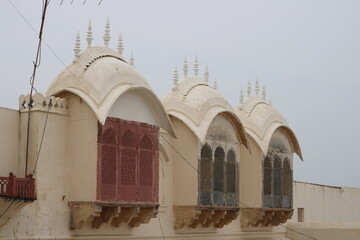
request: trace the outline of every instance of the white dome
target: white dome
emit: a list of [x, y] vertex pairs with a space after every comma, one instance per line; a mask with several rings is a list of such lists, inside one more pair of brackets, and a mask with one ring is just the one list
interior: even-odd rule
[[186, 78], [179, 81], [178, 85], [169, 92], [163, 100], [164, 106], [169, 115], [171, 115], [181, 120], [191, 129], [201, 142], [205, 141], [206, 134], [211, 123], [218, 114], [225, 114], [233, 123], [238, 132], [240, 139], [245, 146], [249, 146], [244, 129], [234, 110], [221, 94], [211, 87], [203, 80], [197, 77], [192, 77], [190, 78]]
[[271, 138], [276, 129], [281, 128], [287, 133], [293, 146], [293, 150], [302, 160], [302, 155], [299, 143], [295, 135], [288, 125], [286, 121], [278, 111], [270, 106], [270, 105], [257, 96], [252, 96], [247, 98], [241, 106], [237, 110], [236, 108], [236, 113], [244, 125], [247, 132], [258, 144], [266, 156]]
[[73, 61], [64, 71], [57, 76], [48, 89], [47, 95], [51, 95], [60, 96], [67, 92], [74, 93], [83, 99], [89, 105], [96, 115], [100, 123], [104, 124], [111, 107], [120, 95], [130, 90], [136, 90], [146, 96], [158, 117], [158, 125], [166, 130], [173, 135], [175, 135], [172, 125], [165, 110], [160, 101], [152, 91], [151, 88], [144, 78], [131, 66], [127, 63], [120, 54], [107, 47], [90, 47], [81, 52], [78, 58]]

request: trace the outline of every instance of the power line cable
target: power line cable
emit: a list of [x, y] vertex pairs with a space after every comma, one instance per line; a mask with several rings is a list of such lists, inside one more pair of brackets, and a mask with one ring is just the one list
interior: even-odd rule
[[[160, 133], [160, 135], [169, 146], [184, 160], [185, 160], [186, 163], [199, 174], [201, 178], [201, 174], [200, 171], [195, 168], [182, 154], [177, 151], [177, 149], [171, 145], [164, 136]], [[318, 240], [317, 239], [313, 237], [298, 231], [291, 228], [284, 226], [286, 225], [280, 224], [278, 225], [281, 226], [285, 228], [286, 229], [304, 236], [311, 239], [316, 240]], [[240, 204], [244, 206], [250, 210], [254, 212], [260, 216], [262, 216], [261, 212], [257, 211], [246, 204], [235, 198], [234, 200], [238, 202]]]
[[160, 218], [160, 211], [158, 214], [158, 219], [160, 227], [162, 234], [162, 238], [165, 240], [165, 236], [163, 230]]

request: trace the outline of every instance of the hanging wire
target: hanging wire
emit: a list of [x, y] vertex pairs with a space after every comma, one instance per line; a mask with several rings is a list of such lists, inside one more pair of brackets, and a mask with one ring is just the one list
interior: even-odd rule
[[[171, 145], [164, 136], [160, 133], [160, 135], [164, 140], [186, 163], [201, 176], [201, 175], [200, 171], [195, 168], [182, 154], [177, 151], [175, 147]], [[311, 239], [316, 240], [318, 239], [298, 231], [288, 227], [282, 224], [278, 225], [288, 230], [299, 234]], [[243, 206], [257, 214], [257, 215], [262, 216], [261, 212], [257, 211], [246, 204], [235, 198], [235, 202], [236, 200], [240, 205], [244, 205]]]
[[158, 219], [160, 227], [162, 234], [162, 238], [165, 240], [165, 236], [163, 230], [162, 224], [160, 218], [160, 213], [158, 213]]

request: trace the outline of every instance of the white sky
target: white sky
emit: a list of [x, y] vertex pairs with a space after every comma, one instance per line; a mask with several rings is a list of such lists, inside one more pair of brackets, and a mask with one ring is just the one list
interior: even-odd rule
[[[86, 46], [85, 38], [88, 21], [92, 21], [94, 36], [93, 45], [103, 45], [102, 38], [106, 19], [110, 17], [112, 38], [109, 47], [116, 48], [118, 32], [122, 32], [125, 48], [124, 55], [127, 59], [133, 51], [137, 70], [144, 75], [160, 98], [171, 89], [173, 68], [176, 64], [181, 69], [185, 54], [192, 67], [195, 54], [198, 54], [201, 76], [206, 62], [209, 66], [211, 81], [215, 76], [218, 81], [218, 89], [234, 107], [238, 106], [239, 93], [241, 86], [246, 90], [247, 81], [258, 78], [261, 84], [265, 84], [274, 107], [282, 113], [298, 137], [303, 151], [304, 163], [295, 158], [295, 180], [342, 186], [360, 187], [360, 162], [358, 151], [360, 128], [360, 70], [360, 1], [333, 0], [273, 1], [208, 0], [156, 1], [105, 0], [98, 6], [99, 0], [88, 0], [84, 6], [82, 0], [76, 0], [70, 5], [71, 0], [64, 0], [60, 7], [61, 0], [52, 0], [49, 7], [44, 30], [44, 39], [55, 53], [66, 65], [71, 63], [76, 32], [81, 31], [82, 47]], [[1, 85], [0, 106], [17, 109], [19, 95], [28, 93], [30, 89], [28, 82], [32, 72], [32, 63], [36, 52], [37, 36], [8, 2], [4, 0], [0, 2], [0, 77]], [[42, 59], [36, 80], [36, 89], [44, 93], [51, 82], [65, 67], [47, 47], [43, 45]], [[41, 0], [11, 0], [33, 27], [38, 31], [41, 14]]]

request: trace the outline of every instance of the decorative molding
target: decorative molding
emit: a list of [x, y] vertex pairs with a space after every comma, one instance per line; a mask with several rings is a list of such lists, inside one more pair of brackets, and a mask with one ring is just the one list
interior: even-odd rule
[[67, 107], [66, 100], [62, 98], [51, 96], [44, 96], [44, 95], [40, 93], [36, 93], [36, 94], [32, 96], [32, 103], [30, 99], [30, 94], [26, 95], [21, 95], [19, 98], [19, 110], [22, 112], [27, 112], [29, 109], [29, 105], [31, 105], [31, 111], [48, 111], [52, 113], [67, 114]]
[[285, 222], [292, 217], [293, 213], [293, 209], [274, 209], [268, 208], [270, 209], [262, 208], [241, 208], [240, 212], [241, 216], [241, 227], [244, 228], [253, 226], [254, 227], [260, 226], [264, 227], [268, 227], [277, 226]]
[[122, 223], [126, 224], [130, 227], [137, 227], [141, 224], [146, 224], [150, 222], [151, 218], [155, 218], [158, 212], [159, 204], [131, 204], [111, 202], [69, 202], [70, 212], [70, 227], [73, 229], [80, 229], [84, 223], [90, 223], [93, 230], [100, 228], [102, 224], [110, 224], [114, 227], [119, 227]]
[[227, 225], [237, 218], [239, 211], [239, 207], [223, 207], [201, 206], [174, 206], [174, 228], [178, 229], [186, 227], [195, 228], [199, 225], [206, 228], [212, 226], [216, 228], [221, 228], [225, 225]]

